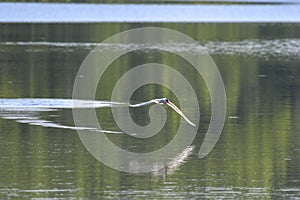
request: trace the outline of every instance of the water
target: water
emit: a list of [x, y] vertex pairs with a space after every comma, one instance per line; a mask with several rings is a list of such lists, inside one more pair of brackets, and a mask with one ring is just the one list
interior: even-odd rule
[[[218, 199], [224, 198], [257, 199], [297, 199], [300, 195], [300, 123], [300, 78], [299, 61], [300, 51], [299, 24], [233, 23], [125, 23], [69, 24], [1, 23], [0, 28], [0, 146], [0, 199], [118, 199], [175, 199], [199, 198]], [[159, 62], [173, 67], [186, 75], [191, 82], [199, 80], [199, 104], [201, 111], [200, 127], [192, 146], [172, 160], [167, 168], [153, 173], [139, 174], [120, 172], [103, 165], [90, 154], [83, 145], [76, 131], [81, 128], [107, 135], [111, 141], [123, 148], [137, 152], [149, 151], [161, 147], [173, 138], [179, 121], [178, 115], [167, 108], [168, 118], [164, 130], [156, 136], [145, 140], [128, 138], [113, 121], [109, 100], [113, 84], [121, 75], [133, 66], [149, 62]], [[185, 61], [171, 53], [154, 50], [142, 50], [129, 53], [111, 64], [104, 79], [100, 83], [96, 96], [97, 102], [88, 102], [91, 107], [97, 106], [97, 116], [104, 130], [91, 129], [87, 120], [86, 126], [76, 128], [73, 121], [71, 100], [74, 80], [80, 64], [97, 43], [121, 31], [144, 26], [155, 26], [175, 29], [192, 37], [207, 49], [221, 72], [227, 93], [227, 112], [225, 125], [219, 141], [209, 155], [203, 159], [198, 159], [198, 152], [209, 124], [210, 114], [210, 102], [203, 80], [193, 76], [193, 71]], [[135, 103], [155, 98], [166, 96], [178, 104], [175, 96], [168, 89], [153, 85], [147, 85], [136, 92], [131, 100]], [[169, 47], [169, 51], [196, 54], [202, 50], [186, 44], [173, 42]], [[141, 108], [137, 111], [132, 110], [132, 117], [138, 124], [145, 125], [149, 123], [148, 108]], [[131, 48], [131, 45], [114, 44], [103, 47], [112, 49]], [[193, 113], [189, 110], [187, 116]]]

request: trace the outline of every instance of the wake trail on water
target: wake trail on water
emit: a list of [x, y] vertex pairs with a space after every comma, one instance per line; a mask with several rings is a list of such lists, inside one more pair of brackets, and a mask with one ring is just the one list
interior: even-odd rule
[[125, 107], [130, 104], [125, 103], [102, 101], [89, 100], [67, 99], [43, 98], [8, 98], [6, 99], [0, 99], [0, 118], [5, 119], [15, 120], [16, 122], [26, 124], [44, 127], [51, 128], [65, 129], [78, 131], [85, 130], [95, 132], [115, 134], [122, 134], [123, 132], [119, 131], [107, 130], [103, 130], [92, 127], [83, 127], [64, 125], [53, 121], [42, 119], [41, 113], [44, 112], [58, 111], [62, 109], [81, 109], [113, 107]]

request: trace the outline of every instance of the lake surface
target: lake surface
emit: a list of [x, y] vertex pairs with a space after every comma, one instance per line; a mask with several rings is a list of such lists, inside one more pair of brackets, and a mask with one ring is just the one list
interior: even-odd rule
[[[0, 23], [0, 199], [175, 199], [219, 199], [223, 198], [258, 199], [298, 199], [300, 195], [300, 73], [300, 25], [296, 23], [80, 23], [73, 24], [62, 23]], [[90, 129], [106, 135], [115, 144], [125, 149], [135, 152], [144, 152], [159, 148], [172, 140], [177, 129], [180, 118], [171, 109], [166, 109], [168, 117], [165, 128], [157, 135], [148, 139], [132, 138], [128, 136], [114, 123], [109, 102], [114, 83], [127, 71], [140, 64], [155, 62], [170, 66], [184, 74], [191, 83], [197, 83], [199, 105], [201, 114], [197, 135], [192, 145], [167, 168], [158, 172], [139, 174], [121, 172], [107, 167], [92, 156], [82, 143], [77, 133], [77, 129], [89, 129], [88, 124], [83, 127], [76, 127], [73, 120], [72, 109], [72, 91], [77, 72], [84, 59], [97, 44], [107, 38], [122, 31], [147, 26], [170, 28], [181, 32], [193, 38], [205, 47], [220, 71], [225, 85], [227, 100], [227, 111], [225, 125], [219, 140], [211, 152], [203, 159], [198, 159], [198, 152], [208, 127], [211, 115], [210, 100], [204, 80], [197, 76], [187, 62], [170, 52], [181, 52], [197, 55], [200, 49], [193, 45], [173, 42], [169, 47], [169, 53], [158, 49], [146, 50], [142, 48], [122, 56], [111, 64], [104, 77], [99, 84], [95, 101], [83, 105], [96, 108], [96, 114], [104, 130]], [[138, 89], [132, 98], [132, 102], [140, 102], [155, 98], [166, 96], [178, 105], [176, 97], [169, 89], [153, 84]], [[149, 124], [148, 107], [131, 111], [132, 118], [140, 125]], [[102, 47], [109, 49], [131, 49], [132, 45], [117, 43]], [[192, 115], [193, 111], [188, 109], [186, 115]]]

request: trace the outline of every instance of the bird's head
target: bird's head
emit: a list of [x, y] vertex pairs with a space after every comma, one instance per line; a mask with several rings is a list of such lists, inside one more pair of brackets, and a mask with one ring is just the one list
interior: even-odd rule
[[169, 103], [169, 100], [167, 98], [162, 98], [159, 102], [159, 103], [165, 104]]

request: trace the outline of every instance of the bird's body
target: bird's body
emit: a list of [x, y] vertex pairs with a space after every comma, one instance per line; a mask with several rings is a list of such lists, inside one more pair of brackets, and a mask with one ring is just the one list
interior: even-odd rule
[[148, 105], [154, 103], [163, 105], [164, 104], [168, 105], [169, 106], [185, 119], [190, 125], [195, 126], [197, 126], [189, 120], [177, 106], [176, 106], [170, 101], [166, 98], [162, 98], [160, 99], [153, 99], [149, 101], [140, 103], [138, 104], [131, 104], [128, 106], [133, 107], [139, 107]]

